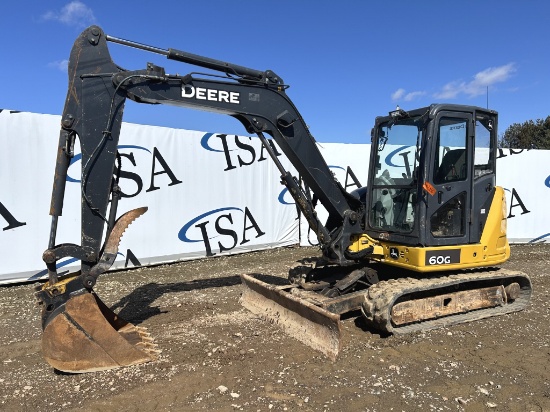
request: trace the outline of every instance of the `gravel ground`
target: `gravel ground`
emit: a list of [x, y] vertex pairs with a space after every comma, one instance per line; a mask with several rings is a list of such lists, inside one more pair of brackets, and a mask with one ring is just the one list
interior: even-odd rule
[[288, 248], [110, 273], [101, 277], [96, 289], [99, 296], [129, 321], [148, 328], [162, 352], [158, 360], [147, 364], [90, 374], [64, 374], [54, 371], [41, 357], [39, 308], [35, 305], [32, 284], [0, 287], [0, 409], [8, 411], [191, 411], [197, 410], [292, 411], [514, 411], [550, 411], [550, 304], [547, 298], [550, 291], [550, 245], [513, 245], [511, 259], [503, 267], [524, 271], [530, 275], [534, 286], [534, 295], [530, 306], [522, 312], [432, 331], [402, 336], [382, 336], [368, 332], [360, 318], [347, 317], [343, 322], [345, 348], [336, 362], [331, 362], [245, 310], [238, 303], [241, 290], [239, 273], [262, 273], [284, 277], [289, 266], [297, 260], [319, 254], [314, 248]]

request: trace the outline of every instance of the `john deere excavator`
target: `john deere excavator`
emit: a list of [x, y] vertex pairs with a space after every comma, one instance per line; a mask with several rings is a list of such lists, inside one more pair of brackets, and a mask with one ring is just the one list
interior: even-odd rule
[[[145, 329], [130, 324], [108, 309], [92, 290], [99, 276], [110, 268], [115, 259], [120, 239], [129, 224], [147, 210], [141, 207], [116, 218], [119, 198], [120, 158], [116, 152], [126, 98], [139, 103], [166, 104], [211, 111], [232, 116], [242, 123], [248, 133], [256, 133], [281, 173], [281, 179], [319, 240], [322, 256], [290, 269], [288, 285], [273, 285], [243, 274], [242, 305], [284, 328], [289, 334], [334, 359], [340, 350], [340, 314], [360, 310], [368, 325], [385, 333], [405, 333], [454, 324], [521, 310], [528, 304], [532, 290], [528, 275], [495, 267], [509, 258], [510, 250], [506, 236], [506, 205], [503, 189], [495, 185], [497, 125], [497, 112], [479, 107], [439, 104], [410, 111], [396, 110], [374, 120], [367, 187], [348, 194], [331, 173], [305, 123], [285, 91], [289, 88], [273, 70], [260, 71], [172, 49], [161, 49], [106, 35], [99, 26], [91, 26], [76, 39], [69, 60], [69, 87], [62, 117], [50, 213], [52, 221], [49, 245], [43, 256], [50, 279], [36, 294], [42, 306], [43, 350], [46, 360], [59, 371], [87, 372], [146, 362], [154, 359], [158, 349]], [[82, 155], [81, 196], [81, 244], [56, 244], [56, 229], [62, 210], [67, 172], [78, 136]], [[220, 75], [204, 74], [170, 75], [161, 67], [148, 63], [145, 69], [128, 71], [113, 63], [107, 45], [109, 41], [163, 55], [170, 59], [218, 71]], [[81, 260], [81, 272], [65, 278], [57, 278], [56, 261], [70, 256]], [[282, 166], [267, 139], [273, 138], [298, 172], [303, 184]], [[328, 210], [328, 221], [321, 223], [314, 208], [314, 197]], [[391, 167], [392, 155], [398, 155], [405, 167]]]

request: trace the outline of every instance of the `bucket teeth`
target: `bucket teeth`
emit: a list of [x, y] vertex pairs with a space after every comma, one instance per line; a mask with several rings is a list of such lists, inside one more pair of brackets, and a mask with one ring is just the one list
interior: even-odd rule
[[148, 350], [155, 350], [158, 346], [157, 344], [150, 342], [142, 342], [138, 344], [135, 346]]
[[151, 342], [144, 341], [137, 344], [136, 343], [136, 347], [140, 348], [142, 350], [147, 352], [151, 354], [159, 354], [162, 352], [159, 348], [158, 350], [158, 345], [151, 341]]
[[146, 347], [148, 348], [143, 348], [144, 351], [148, 353], [150, 357], [154, 360], [156, 360], [162, 352], [162, 350], [154, 348], [150, 348]]

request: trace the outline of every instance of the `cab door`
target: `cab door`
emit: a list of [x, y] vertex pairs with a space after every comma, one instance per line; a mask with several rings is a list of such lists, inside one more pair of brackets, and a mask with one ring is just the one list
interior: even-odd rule
[[424, 184], [426, 207], [425, 237], [427, 246], [461, 245], [469, 243], [472, 178], [471, 174], [472, 154], [471, 144], [474, 133], [471, 113], [462, 113], [443, 111], [437, 114], [433, 131], [434, 146], [432, 148]]

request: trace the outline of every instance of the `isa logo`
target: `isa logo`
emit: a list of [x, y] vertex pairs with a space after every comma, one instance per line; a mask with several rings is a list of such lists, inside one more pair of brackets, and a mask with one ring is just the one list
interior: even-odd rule
[[[211, 152], [222, 153], [224, 154], [226, 165], [223, 171], [228, 171], [243, 167], [249, 166], [267, 159], [269, 155], [265, 154], [265, 148], [259, 138], [246, 137], [234, 135], [207, 133], [201, 138], [201, 146], [206, 150]], [[276, 156], [281, 155], [272, 139], [268, 141]]]
[[[346, 168], [338, 165], [327, 165], [333, 174], [335, 180], [339, 181], [347, 191], [349, 187], [360, 188], [361, 186], [350, 166]], [[293, 205], [296, 203], [285, 186], [281, 191], [278, 196], [278, 200], [280, 204], [287, 205]]]
[[256, 238], [264, 236], [265, 232], [261, 229], [248, 206], [243, 209], [236, 207], [224, 207], [202, 213], [183, 225], [178, 234], [178, 238], [182, 241], [188, 243], [202, 242], [203, 243], [206, 256], [213, 256], [217, 254], [213, 252], [213, 245], [217, 246], [219, 253], [230, 251], [239, 245], [245, 244]]
[[414, 153], [415, 149], [407, 145], [403, 145], [394, 150], [387, 155], [384, 161], [387, 166], [391, 168], [405, 168], [404, 172], [401, 173], [404, 178], [410, 178], [412, 175], [411, 165], [415, 164], [414, 163]]
[[[159, 190], [167, 181], [167, 186], [173, 186], [182, 183], [177, 177], [172, 166], [166, 161], [164, 156], [156, 146], [152, 151], [145, 147], [134, 145], [119, 145], [117, 149], [121, 158], [120, 186], [122, 190], [121, 196], [128, 198], [134, 197], [140, 194], [146, 186], [145, 192], [149, 192]], [[81, 167], [75, 166], [82, 163], [82, 154], [78, 153], [72, 158], [69, 167], [67, 178], [67, 182], [80, 183], [81, 179], [74, 177], [80, 174]]]

